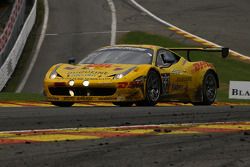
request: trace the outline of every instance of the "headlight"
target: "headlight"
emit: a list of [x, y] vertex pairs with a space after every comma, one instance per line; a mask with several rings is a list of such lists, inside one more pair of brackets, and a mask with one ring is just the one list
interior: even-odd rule
[[124, 72], [119, 74], [116, 74], [114, 77], [114, 79], [120, 79], [127, 75], [129, 73], [137, 67], [133, 67]]
[[125, 75], [121, 74], [117, 74], [113, 77], [116, 79], [120, 79]]
[[57, 65], [51, 73], [50, 75], [50, 79], [55, 79], [58, 75], [57, 71], [56, 71], [60, 66], [61, 65]]
[[50, 76], [50, 79], [55, 79], [57, 76], [57, 72], [55, 71], [53, 71]]

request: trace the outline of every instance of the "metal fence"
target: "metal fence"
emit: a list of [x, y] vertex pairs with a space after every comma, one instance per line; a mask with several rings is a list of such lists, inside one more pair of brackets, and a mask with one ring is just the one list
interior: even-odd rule
[[25, 16], [26, 0], [16, 0], [13, 6], [10, 17], [9, 18], [1, 35], [0, 36], [0, 67], [2, 66], [8, 56], [16, 41], [25, 21]]

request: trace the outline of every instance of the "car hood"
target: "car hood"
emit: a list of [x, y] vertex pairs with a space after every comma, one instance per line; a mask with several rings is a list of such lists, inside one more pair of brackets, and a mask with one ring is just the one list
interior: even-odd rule
[[126, 64], [84, 64], [74, 65], [66, 64], [62, 64], [56, 71], [62, 78], [79, 79], [109, 79], [113, 78], [116, 74], [120, 74], [127, 71], [128, 70], [136, 67], [136, 65]]

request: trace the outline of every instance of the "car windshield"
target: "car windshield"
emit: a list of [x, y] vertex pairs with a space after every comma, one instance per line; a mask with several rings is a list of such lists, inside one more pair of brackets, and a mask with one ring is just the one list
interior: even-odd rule
[[125, 47], [118, 47], [116, 48], [112, 48], [102, 49], [94, 52], [90, 54], [79, 63], [80, 64], [151, 64], [152, 62], [153, 52], [154, 51], [150, 49]]

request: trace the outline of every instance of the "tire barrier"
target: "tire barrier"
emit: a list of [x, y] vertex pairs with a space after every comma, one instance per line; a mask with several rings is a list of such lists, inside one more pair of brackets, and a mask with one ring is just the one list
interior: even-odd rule
[[[16, 41], [10, 38], [16, 34], [13, 34], [14, 31], [16, 27], [21, 25], [16, 23], [23, 20], [17, 17], [21, 16], [20, 14], [22, 10], [25, 12], [25, 4], [26, 0], [16, 0], [9, 20], [6, 25], [4, 31], [0, 37], [0, 87], [0, 91], [2, 90], [14, 71], [17, 63], [20, 57], [28, 37], [30, 33], [35, 22], [36, 16], [36, 12], [37, 0], [33, 0], [35, 1], [30, 13], [23, 25], [21, 31], [18, 36]], [[9, 42], [14, 42], [13, 47], [10, 48], [10, 52], [7, 56], [3, 56], [6, 51], [7, 47], [9, 44]]]

